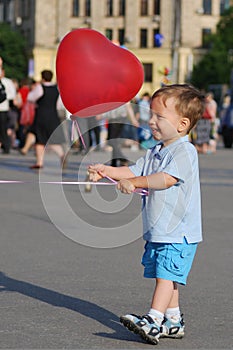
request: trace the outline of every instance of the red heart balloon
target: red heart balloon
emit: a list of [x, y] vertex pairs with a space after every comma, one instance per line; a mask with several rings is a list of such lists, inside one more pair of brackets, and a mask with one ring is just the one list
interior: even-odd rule
[[132, 99], [137, 94], [143, 83], [144, 74], [142, 65], [136, 57], [128, 50], [115, 45], [103, 35], [95, 30], [83, 28], [72, 31], [65, 36], [58, 47], [56, 62], [56, 67], [57, 81], [61, 97], [65, 107], [71, 114], [80, 117], [87, 117], [103, 113], [116, 108]]

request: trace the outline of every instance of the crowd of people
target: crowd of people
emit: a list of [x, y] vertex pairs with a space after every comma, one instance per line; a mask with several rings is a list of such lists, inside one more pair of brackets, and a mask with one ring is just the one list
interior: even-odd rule
[[[21, 155], [25, 156], [32, 148], [35, 154], [35, 163], [29, 168], [34, 169], [39, 169], [43, 168], [44, 162], [44, 150], [46, 145], [50, 147], [56, 152], [60, 159], [61, 165], [65, 165], [65, 150], [67, 141], [71, 139], [71, 121], [68, 125], [68, 130], [59, 127], [62, 120], [70, 117], [63, 104], [56, 84], [52, 82], [53, 74], [51, 70], [43, 70], [41, 73], [41, 80], [38, 82], [30, 78], [25, 78], [21, 82], [4, 77], [3, 63], [1, 59], [0, 64], [1, 73], [0, 86], [5, 94], [4, 100], [0, 102], [0, 145], [3, 153], [9, 154], [12, 149], [18, 150]], [[152, 139], [148, 124], [150, 117], [150, 95], [146, 92], [141, 99], [137, 97], [133, 100], [114, 110], [101, 115], [84, 118], [78, 118], [78, 123], [82, 137], [77, 135], [78, 141], [68, 145], [69, 146], [77, 149], [81, 154], [85, 154], [89, 151], [91, 147], [96, 151], [108, 149], [112, 149], [112, 158], [111, 165], [116, 166], [124, 164], [127, 165], [128, 161], [123, 154], [122, 149], [123, 144], [135, 151], [144, 146], [143, 142]]]
[[46, 145], [54, 150], [59, 156], [62, 166], [65, 158], [63, 143], [65, 143], [65, 137], [62, 128], [59, 128], [60, 122], [58, 111], [63, 106], [56, 83], [52, 83], [53, 73], [49, 70], [43, 70], [41, 73], [41, 82], [36, 82], [32, 79], [27, 78], [18, 83], [18, 81], [7, 78], [4, 75], [3, 61], [0, 58], [1, 82], [1, 89], [6, 96], [0, 104], [0, 143], [3, 154], [9, 154], [12, 149], [18, 149], [22, 155], [26, 155], [30, 148], [34, 146], [36, 160], [35, 164], [30, 167], [32, 169], [39, 169], [43, 167], [44, 150]]
[[[13, 149], [17, 149], [21, 155], [26, 155], [32, 147], [35, 153], [35, 162], [30, 169], [42, 169], [44, 164], [43, 160], [45, 145], [49, 145], [58, 156], [62, 166], [65, 166], [65, 153], [67, 140], [71, 138], [71, 122], [66, 136], [63, 128], [58, 128], [62, 121], [69, 116], [62, 103], [56, 83], [52, 82], [54, 72], [44, 69], [41, 73], [41, 82], [36, 82], [30, 78], [25, 78], [21, 82], [5, 77], [3, 62], [0, 57], [0, 145], [3, 153], [7, 154]], [[86, 154], [92, 147], [96, 152], [107, 148], [112, 150], [111, 165], [116, 166], [127, 165], [128, 161], [122, 150], [122, 146], [131, 147], [132, 151], [136, 151], [141, 148], [151, 148], [156, 142], [153, 138], [149, 126], [149, 121], [151, 117], [151, 95], [146, 91], [141, 96], [137, 96], [130, 102], [116, 109], [100, 115], [87, 118], [77, 118], [82, 135], [82, 140], [78, 134], [78, 142], [67, 146], [77, 148], [79, 153]], [[224, 123], [230, 104], [230, 96], [226, 94], [220, 110], [212, 92], [207, 92], [205, 96], [206, 107], [202, 118], [190, 133], [190, 140], [195, 146], [198, 152], [204, 154], [215, 153], [220, 135], [224, 138]], [[65, 115], [62, 119], [58, 111], [64, 111]]]

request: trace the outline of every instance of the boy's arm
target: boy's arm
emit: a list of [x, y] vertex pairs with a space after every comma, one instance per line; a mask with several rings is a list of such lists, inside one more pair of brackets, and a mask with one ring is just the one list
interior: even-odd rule
[[134, 178], [135, 176], [133, 172], [127, 166], [117, 167], [108, 166], [103, 164], [96, 164], [94, 165], [90, 165], [88, 169], [89, 176], [90, 180], [95, 182], [99, 180], [104, 177], [109, 177], [115, 180], [125, 179], [130, 178]]
[[153, 174], [146, 176], [142, 176], [124, 179], [120, 180], [117, 186], [119, 190], [124, 193], [132, 193], [137, 188], [145, 188], [157, 190], [161, 190], [166, 189], [176, 184], [178, 180], [178, 179], [164, 172], [158, 172], [160, 173]]

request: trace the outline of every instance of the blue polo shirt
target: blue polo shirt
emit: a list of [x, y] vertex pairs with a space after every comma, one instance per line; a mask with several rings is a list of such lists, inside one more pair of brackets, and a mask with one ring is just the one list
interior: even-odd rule
[[178, 179], [177, 183], [168, 189], [160, 190], [149, 189], [149, 196], [143, 196], [142, 214], [143, 224], [143, 238], [147, 241], [153, 242], [182, 243], [184, 238], [190, 243], [202, 242], [201, 203], [198, 158], [196, 149], [189, 141], [187, 136], [180, 138], [166, 147], [162, 147], [162, 143], [158, 143], [154, 148], [148, 150], [145, 156], [138, 159], [135, 165], [130, 166], [130, 170], [137, 176], [144, 176], [160, 172], [166, 173]]

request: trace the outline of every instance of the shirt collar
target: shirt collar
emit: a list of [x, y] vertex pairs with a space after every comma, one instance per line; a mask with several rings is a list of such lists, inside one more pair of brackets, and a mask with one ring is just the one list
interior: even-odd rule
[[161, 159], [161, 155], [160, 154], [163, 144], [163, 142], [160, 142], [156, 144], [152, 150], [152, 155], [156, 158], [160, 160]]
[[152, 150], [152, 152], [153, 156], [160, 160], [162, 159], [162, 156], [172, 149], [175, 146], [184, 142], [190, 141], [188, 135], [184, 135], [186, 136], [181, 137], [167, 146], [165, 147], [163, 147], [163, 142], [160, 142], [157, 144], [155, 146]]

